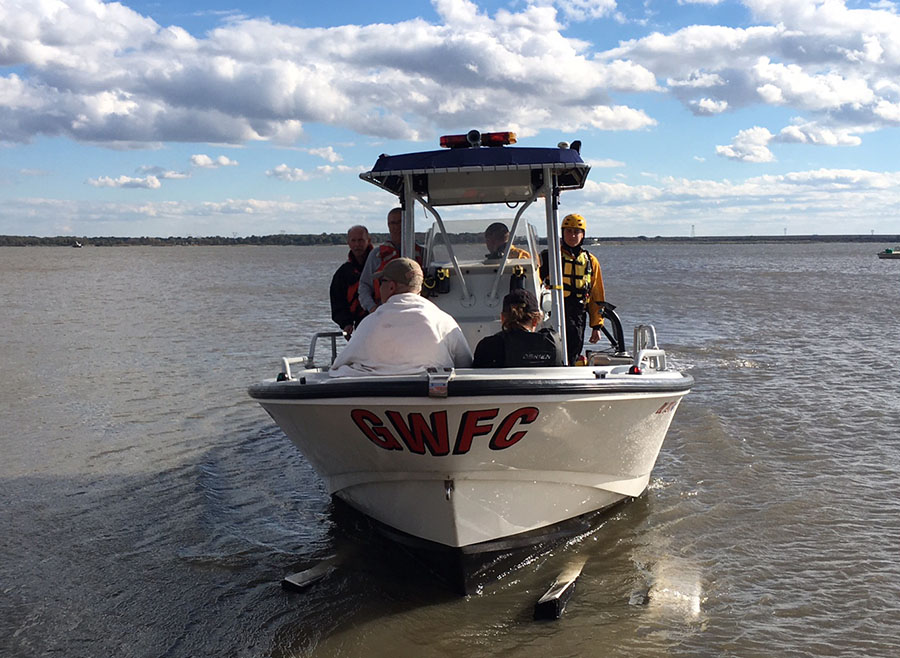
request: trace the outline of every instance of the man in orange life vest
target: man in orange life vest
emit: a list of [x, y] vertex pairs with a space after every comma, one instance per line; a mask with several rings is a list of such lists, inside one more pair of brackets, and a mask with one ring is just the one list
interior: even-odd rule
[[330, 288], [331, 314], [333, 320], [345, 333], [349, 337], [355, 328], [367, 313], [360, 303], [358, 293], [360, 275], [368, 257], [373, 248], [367, 228], [360, 225], [349, 228], [347, 236], [347, 242], [349, 249], [348, 259], [336, 271], [333, 276]]
[[[488, 250], [487, 259], [493, 260], [502, 258], [510, 238], [509, 234], [509, 230], [505, 224], [501, 222], [494, 222], [486, 228], [484, 235], [485, 243]], [[531, 257], [530, 253], [515, 246], [510, 247], [509, 259], [522, 259]]]
[[[371, 251], [360, 275], [359, 284], [359, 300], [364, 309], [369, 313], [373, 312], [382, 302], [380, 298], [380, 288], [373, 285], [374, 275], [383, 270], [387, 263], [399, 257], [402, 233], [402, 209], [397, 207], [390, 210], [387, 217], [388, 228], [390, 237], [385, 243]], [[421, 245], [415, 244], [415, 259], [421, 266], [424, 251]]]

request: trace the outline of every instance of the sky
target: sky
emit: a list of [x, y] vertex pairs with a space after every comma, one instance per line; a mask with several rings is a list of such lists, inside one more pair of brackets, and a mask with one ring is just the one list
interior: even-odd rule
[[[578, 139], [592, 172], [584, 189], [563, 194], [560, 211], [584, 214], [590, 236], [690, 236], [900, 233], [900, 16], [897, 3], [889, 0], [409, 0], [391, 3], [290, 0], [171, 1], [0, 0], [0, 234], [46, 236], [229, 236], [340, 232], [359, 222], [381, 233], [395, 197], [358, 178], [382, 154], [438, 149], [439, 136], [476, 130], [514, 130], [520, 146], [549, 146]], [[482, 216], [507, 216], [503, 207], [480, 208]]]

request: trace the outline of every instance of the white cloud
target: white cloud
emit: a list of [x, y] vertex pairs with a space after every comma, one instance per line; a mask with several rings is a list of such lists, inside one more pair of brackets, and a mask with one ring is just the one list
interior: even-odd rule
[[900, 103], [881, 100], [876, 104], [875, 112], [877, 116], [887, 122], [894, 124], [900, 124]]
[[142, 174], [150, 174], [161, 180], [173, 180], [186, 179], [190, 178], [190, 174], [186, 172], [180, 172], [172, 170], [167, 170], [158, 166], [146, 165], [138, 168], [137, 173]]
[[704, 88], [724, 86], [728, 83], [718, 74], [694, 70], [689, 72], [688, 78], [682, 79], [670, 78], [666, 81], [668, 86], [674, 88], [680, 87], [693, 88]]
[[564, 36], [556, 14], [560, 10], [567, 18], [608, 16], [616, 9], [614, 0], [586, 0], [528, 5], [515, 12], [503, 8], [491, 16], [467, 0], [435, 0], [437, 23], [414, 19], [394, 24], [348, 25], [326, 28], [300, 28], [260, 19], [231, 18], [201, 37], [194, 37], [178, 26], [164, 27], [121, 4], [84, 0], [67, 5], [16, 1], [0, 22], [0, 64], [28, 71], [0, 77], [0, 141], [27, 142], [38, 135], [63, 136], [81, 141], [129, 147], [168, 141], [236, 143], [259, 139], [290, 145], [302, 136], [306, 122], [332, 125], [381, 138], [415, 140], [457, 126], [516, 126], [524, 136], [562, 125], [575, 129], [634, 130], [655, 124], [642, 110], [612, 102], [612, 92], [658, 90], [655, 75], [643, 66], [621, 57], [606, 61], [593, 57], [588, 43]]
[[861, 77], [847, 78], [836, 72], [824, 74], [809, 74], [801, 66], [793, 64], [789, 65], [772, 63], [767, 57], [761, 57], [751, 70], [760, 89], [760, 94], [768, 104], [786, 104], [799, 108], [817, 111], [838, 109], [847, 105], [866, 106], [873, 102], [874, 94], [867, 81]]
[[616, 0], [534, 0], [530, 3], [536, 6], [553, 6], [563, 13], [564, 18], [573, 21], [583, 21], [600, 18], [614, 14], [616, 9]]
[[728, 105], [727, 101], [721, 100], [717, 101], [709, 98], [703, 98], [696, 101], [691, 101], [690, 104], [695, 114], [702, 115], [707, 115], [718, 114], [724, 112], [728, 109]]
[[[697, 116], [751, 116], [747, 109], [763, 105], [789, 108], [760, 114], [759, 123], [788, 115], [794, 119], [740, 131], [730, 144], [716, 147], [719, 156], [749, 163], [772, 162], [781, 143], [834, 146], [858, 146], [871, 132], [900, 125], [900, 22], [893, 3], [848, 3], [843, 0], [745, 0], [750, 26], [738, 28], [702, 24], [625, 41], [602, 53], [590, 42], [568, 36], [565, 23], [600, 17], [590, 38], [609, 39], [611, 21], [620, 20], [614, 0], [538, 0], [509, 3], [492, 14], [466, 0], [434, 0], [437, 19], [306, 29], [232, 14], [216, 29], [195, 37], [179, 26], [164, 27], [121, 4], [92, 0], [0, 1], [0, 144], [27, 142], [39, 136], [56, 136], [117, 148], [146, 148], [167, 141], [219, 144], [260, 140], [295, 146], [311, 124], [325, 124], [380, 139], [417, 140], [465, 127], [513, 129], [524, 138], [548, 129], [571, 135], [583, 130], [642, 130], [658, 125], [646, 94], [668, 93]], [[877, 174], [824, 174], [818, 171], [774, 179], [750, 179], [739, 183], [655, 178], [650, 185], [628, 186], [626, 173], [614, 183], [589, 183], [585, 195], [615, 204], [635, 219], [704, 212], [706, 198], [722, 205], [727, 216], [747, 218], [763, 211], [793, 212], [768, 194], [773, 189], [816, 211], [795, 216], [829, 218], [840, 206], [875, 216], [896, 210], [897, 195], [877, 185]], [[272, 218], [286, 207], [257, 200], [232, 200], [217, 206], [146, 204], [139, 208], [148, 216], [183, 218], [239, 216], [245, 212]], [[301, 169], [282, 164], [264, 173], [271, 178], [297, 182], [358, 172], [330, 147], [300, 149], [326, 163]], [[159, 188], [163, 181], [190, 174], [149, 166], [130, 176], [92, 178], [88, 183], [97, 187]], [[237, 166], [229, 157], [196, 154], [193, 167]], [[123, 205], [119, 222], [127, 228], [132, 207]], [[622, 163], [599, 160], [594, 168], [623, 167]], [[332, 221], [325, 211], [314, 222]]]
[[764, 180], [791, 185], [811, 187], [832, 191], [837, 190], [868, 190], [889, 189], [897, 185], [900, 180], [900, 176], [896, 173], [875, 172], [864, 170], [834, 169], [820, 169], [811, 171], [789, 173], [779, 176], [772, 176], [764, 177]]
[[594, 168], [620, 168], [625, 166], [624, 162], [611, 159], [585, 159], [585, 163]]
[[651, 118], [642, 110], [636, 110], [626, 106], [598, 106], [589, 111], [577, 121], [560, 121], [559, 128], [566, 132], [574, 133], [581, 128], [588, 126], [603, 130], [636, 130], [656, 125], [656, 120]]
[[602, 204], [638, 203], [651, 201], [659, 197], [662, 193], [659, 188], [650, 185], [634, 186], [623, 183], [615, 183], [588, 181], [584, 187], [588, 197]]
[[103, 176], [89, 179], [85, 182], [95, 187], [104, 188], [160, 189], [162, 185], [160, 181], [165, 180], [181, 180], [191, 178], [189, 173], [165, 169], [157, 166], [147, 165], [137, 168], [138, 177], [123, 175], [116, 177]]
[[328, 147], [304, 149], [309, 153], [322, 158], [332, 163], [339, 162], [344, 158], [334, 151], [333, 147], [327, 146]]
[[[696, 225], [698, 235], [748, 234], [748, 225], [756, 235], [779, 234], [789, 225], [792, 233], [842, 234], [895, 231], [896, 209], [900, 204], [900, 171], [884, 172], [854, 169], [817, 169], [751, 177], [739, 181], [660, 177], [642, 185], [589, 180], [578, 200], [578, 211], [588, 217], [594, 235], [689, 235], [691, 225]], [[0, 232], [13, 235], [57, 235], [65, 232], [92, 235], [212, 235], [247, 234], [247, 218], [252, 218], [252, 232], [262, 236], [285, 230], [298, 233], [341, 232], [365, 217], [383, 218], [392, 201], [375, 191], [358, 196], [313, 198], [300, 201], [231, 198], [216, 202], [159, 201], [132, 203], [36, 198], [0, 199]]]
[[266, 176], [289, 182], [298, 182], [310, 180], [313, 177], [302, 169], [290, 167], [283, 163], [265, 172]]
[[862, 141], [860, 137], [851, 132], [865, 131], [862, 127], [838, 129], [814, 123], [804, 122], [799, 122], [783, 128], [777, 137], [776, 141], [788, 143], [798, 143], [831, 146], [859, 146]]
[[213, 158], [204, 154], [196, 154], [191, 156], [190, 161], [192, 166], [200, 168], [217, 168], [227, 166], [237, 166], [238, 162], [230, 159], [223, 155]]
[[329, 165], [323, 165], [316, 168], [316, 173], [323, 176], [327, 176], [336, 173], [351, 173], [358, 174], [369, 170], [369, 167], [363, 166], [355, 166], [339, 165], [335, 166]]
[[[900, 94], [895, 79], [900, 66], [900, 20], [893, 4], [870, 3], [868, 9], [849, 8], [844, 0], [742, 0], [759, 24], [744, 28], [694, 24], [669, 34], [656, 33], [626, 42], [599, 55], [603, 61], [624, 60], [643, 67], [665, 81], [670, 92], [696, 114], [711, 114], [758, 105], [786, 106], [805, 113], [804, 123], [818, 127], [802, 138], [797, 127], [786, 127], [781, 141], [804, 141], [811, 144], [846, 145], [859, 142], [858, 135], [900, 123]], [[734, 147], [720, 147], [724, 156], [753, 161], [765, 161], [774, 156], [759, 148], [752, 155]]]
[[15, 235], [57, 235], [61, 234], [178, 236], [195, 235], [248, 235], [248, 218], [252, 218], [252, 232], [258, 235], [275, 234], [282, 230], [299, 233], [342, 232], [365, 217], [377, 215], [382, 219], [391, 206], [382, 193], [374, 191], [364, 196], [332, 197], [294, 201], [255, 199], [228, 199], [218, 202], [161, 201], [132, 203], [50, 199], [44, 198], [0, 199], [0, 233]]
[[287, 182], [303, 182], [318, 178], [329, 176], [336, 173], [352, 173], [357, 174], [368, 170], [368, 167], [354, 167], [343, 165], [323, 165], [315, 168], [312, 172], [304, 170], [300, 168], [293, 168], [283, 163], [265, 172], [266, 176]]
[[105, 176], [87, 180], [89, 184], [95, 187], [128, 188], [159, 189], [161, 184], [156, 176], [150, 175], [141, 178], [125, 176], [123, 175], [116, 178]]
[[773, 138], [772, 133], [765, 128], [756, 126], [749, 129], [741, 130], [730, 146], [716, 146], [716, 153], [727, 158], [746, 162], [759, 163], [770, 162], [774, 160], [774, 156], [767, 146]]
[[691, 226], [697, 226], [697, 235], [730, 235], [752, 233], [758, 235], [781, 235], [785, 226], [791, 226], [791, 233], [824, 234], [867, 233], [873, 228], [886, 233], [893, 231], [895, 204], [900, 203], [900, 172], [876, 172], [864, 170], [820, 169], [754, 177], [740, 181], [695, 179], [664, 177], [651, 184], [637, 185], [588, 182], [578, 208], [589, 220], [597, 235], [689, 235]]
[[896, 3], [892, 0], [879, 0], [876, 2], [870, 2], [869, 7], [873, 9], [884, 10], [896, 14], [898, 9]]

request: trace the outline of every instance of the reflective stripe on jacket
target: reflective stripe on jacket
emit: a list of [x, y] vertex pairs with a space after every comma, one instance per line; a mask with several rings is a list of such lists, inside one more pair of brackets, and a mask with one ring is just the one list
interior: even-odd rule
[[[603, 323], [601, 311], [597, 303], [605, 301], [605, 294], [600, 265], [595, 256], [582, 248], [577, 248], [577, 256], [568, 247], [563, 245], [560, 250], [562, 270], [562, 283], [564, 299], [572, 297], [571, 303], [579, 303], [583, 308], [586, 304], [591, 328], [599, 328]], [[543, 282], [547, 285], [549, 281], [549, 256], [545, 249], [541, 254], [540, 273]]]
[[580, 249], [577, 256], [562, 248], [561, 253], [563, 296], [568, 297], [574, 295], [583, 303], [587, 303], [591, 286], [593, 268], [590, 253]]

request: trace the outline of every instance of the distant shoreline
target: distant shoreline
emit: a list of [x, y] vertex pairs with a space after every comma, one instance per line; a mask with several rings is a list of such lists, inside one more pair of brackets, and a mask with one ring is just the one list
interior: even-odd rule
[[[0, 236], [0, 247], [33, 246], [54, 246], [58, 247], [95, 246], [238, 246], [242, 245], [261, 246], [285, 246], [346, 245], [346, 233], [316, 234], [285, 234], [228, 238], [219, 236], [205, 237], [110, 237], [64, 236], [46, 237], [24, 236]], [[685, 237], [658, 236], [616, 237], [586, 237], [585, 246], [609, 244], [650, 243], [666, 244], [673, 243], [716, 244], [763, 244], [844, 243], [851, 242], [900, 244], [900, 234], [856, 235], [811, 235], [760, 236], [707, 236]], [[460, 243], [481, 243], [481, 234], [462, 234]], [[373, 242], [382, 242], [387, 238], [387, 234], [372, 233]]]

